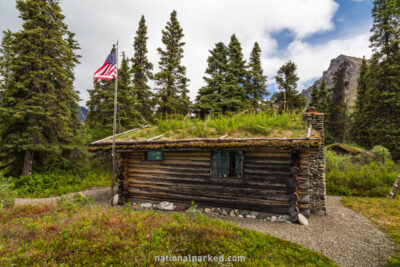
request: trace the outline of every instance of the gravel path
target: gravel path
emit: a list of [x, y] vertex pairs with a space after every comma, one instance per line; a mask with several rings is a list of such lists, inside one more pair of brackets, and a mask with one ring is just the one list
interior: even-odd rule
[[294, 242], [319, 252], [327, 256], [334, 261], [340, 266], [383, 266], [386, 259], [394, 249], [393, 245], [387, 236], [372, 226], [370, 222], [361, 215], [343, 206], [340, 201], [341, 197], [327, 196], [327, 209], [328, 215], [324, 216], [312, 216], [309, 220], [309, 226], [303, 226], [296, 224], [289, 224], [273, 222], [267, 222], [260, 220], [231, 217], [217, 216], [220, 218], [232, 222], [238, 226], [251, 229], [277, 237], [286, 240]]

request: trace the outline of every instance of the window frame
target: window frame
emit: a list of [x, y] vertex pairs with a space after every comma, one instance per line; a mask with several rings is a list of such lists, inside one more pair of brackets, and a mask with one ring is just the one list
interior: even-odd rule
[[[164, 152], [161, 150], [148, 150], [150, 151], [145, 151], [144, 156], [144, 161], [149, 162], [160, 162], [164, 160]], [[161, 152], [161, 159], [156, 159], [154, 160], [148, 159], [148, 152]]]
[[[245, 154], [243, 150], [213, 150], [215, 151], [211, 151], [211, 161], [210, 176], [211, 178], [222, 179], [242, 179], [244, 176], [244, 154]], [[234, 176], [225, 176], [227, 177], [222, 176], [218, 176], [214, 174], [214, 153], [218, 153], [216, 152], [229, 152], [229, 162], [232, 162], [231, 153], [234, 153], [241, 152], [241, 156], [240, 161], [241, 159], [240, 166], [240, 175]], [[231, 168], [231, 166], [228, 167]]]

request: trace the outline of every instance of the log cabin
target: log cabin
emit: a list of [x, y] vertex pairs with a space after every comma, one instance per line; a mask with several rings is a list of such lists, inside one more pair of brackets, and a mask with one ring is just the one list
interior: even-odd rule
[[[320, 211], [326, 212], [325, 205], [325, 172], [323, 151], [324, 139], [323, 114], [311, 110], [304, 116], [303, 125], [304, 131], [298, 131], [296, 136], [267, 136], [254, 135], [241, 132], [242, 138], [231, 131], [219, 137], [206, 137], [178, 138], [170, 133], [162, 134], [156, 131], [157, 127], [142, 127], [118, 135], [116, 141], [116, 151], [119, 157], [120, 168], [118, 193], [121, 198], [139, 201], [168, 201], [176, 203], [189, 203], [193, 201], [198, 205], [206, 207], [214, 207], [262, 212], [273, 215], [285, 215], [295, 222], [299, 213], [307, 217]], [[93, 152], [101, 150], [111, 150], [113, 139], [109, 137], [90, 144], [89, 150]], [[154, 133], [153, 137], [149, 138], [149, 133]], [[263, 129], [264, 125], [256, 125]]]

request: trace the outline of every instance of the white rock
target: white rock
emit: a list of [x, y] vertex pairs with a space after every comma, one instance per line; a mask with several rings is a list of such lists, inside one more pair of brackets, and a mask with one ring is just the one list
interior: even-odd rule
[[271, 219], [272, 222], [274, 222], [278, 219], [277, 218], [276, 216], [272, 216]]
[[117, 206], [118, 204], [119, 199], [119, 195], [117, 194], [116, 193], [113, 197], [112, 202], [112, 206]]
[[162, 210], [171, 211], [174, 209], [174, 205], [175, 204], [165, 201], [163, 202], [162, 202], [157, 205], [158, 209]]
[[250, 218], [254, 219], [257, 217], [254, 215], [246, 215], [246, 218]]
[[232, 217], [235, 217], [236, 216], [234, 210], [233, 210], [228, 214]]
[[306, 226], [308, 225], [308, 221], [306, 217], [303, 215], [299, 213], [298, 216], [298, 222], [302, 225], [306, 225]]
[[205, 208], [204, 211], [206, 213], [211, 213], [212, 212], [210, 208]]
[[238, 217], [243, 218], [243, 215], [241, 214], [239, 214]]
[[141, 203], [140, 206], [141, 209], [148, 209], [152, 207], [152, 204], [150, 203]]

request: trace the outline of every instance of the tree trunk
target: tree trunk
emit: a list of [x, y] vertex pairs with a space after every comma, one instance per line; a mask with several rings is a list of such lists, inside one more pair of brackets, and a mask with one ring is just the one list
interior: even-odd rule
[[33, 155], [33, 152], [31, 151], [25, 151], [24, 163], [23, 167], [23, 171], [22, 176], [27, 176], [32, 174]]
[[286, 111], [286, 91], [284, 91], [284, 111]]

